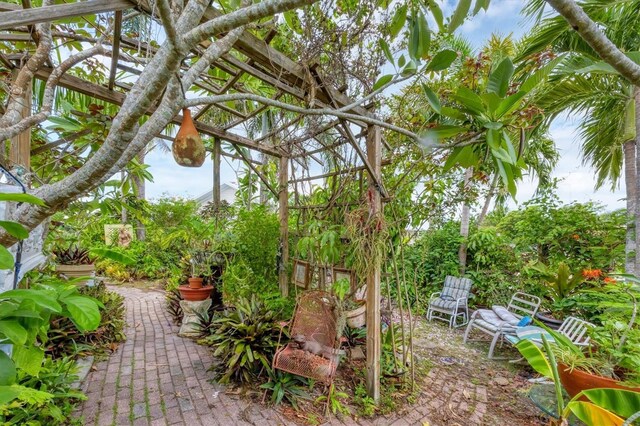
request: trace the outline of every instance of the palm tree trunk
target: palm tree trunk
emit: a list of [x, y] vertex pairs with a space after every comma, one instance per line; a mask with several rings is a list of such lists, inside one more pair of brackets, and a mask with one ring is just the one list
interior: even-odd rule
[[[131, 176], [136, 189], [136, 195], [139, 200], [146, 200], [146, 182], [144, 178], [137, 176]], [[135, 223], [136, 229], [136, 238], [140, 241], [145, 241], [146, 237], [146, 229], [143, 223], [136, 219]], [[137, 156], [138, 162], [142, 165], [146, 164], [145, 163], [146, 150], [142, 149]]]
[[[469, 200], [465, 200], [462, 208], [460, 232], [462, 239], [459, 250], [459, 264], [460, 276], [464, 275], [466, 269], [467, 253], [467, 240], [469, 232], [470, 218], [470, 208], [471, 208]], [[473, 174], [473, 168], [470, 167], [466, 169], [464, 177], [464, 192], [466, 193]]]
[[625, 252], [625, 272], [628, 274], [635, 274], [636, 270], [636, 257], [635, 253], [636, 247], [636, 239], [635, 224], [637, 197], [636, 178], [636, 140], [629, 140], [623, 144], [624, 152], [624, 171], [626, 190], [626, 200], [627, 220], [626, 229]]
[[[640, 193], [640, 173], [637, 172], [640, 170], [640, 87], [636, 86], [634, 88], [635, 114], [636, 133], [635, 144], [635, 152], [636, 156], [635, 161], [635, 193], [633, 198], [635, 207], [634, 211], [635, 215], [635, 230], [640, 229], [640, 210], [637, 198]], [[635, 264], [636, 266], [640, 265], [640, 250], [635, 250]], [[639, 242], [640, 232], [635, 232], [635, 248], [640, 247]]]
[[494, 176], [489, 188], [482, 210], [477, 220], [477, 225], [479, 228], [482, 224], [488, 212], [489, 207], [492, 200], [496, 192], [499, 175], [496, 173]]

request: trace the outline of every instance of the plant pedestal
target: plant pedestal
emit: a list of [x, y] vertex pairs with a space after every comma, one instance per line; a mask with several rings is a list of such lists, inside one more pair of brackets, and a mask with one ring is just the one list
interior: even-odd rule
[[197, 337], [199, 333], [198, 326], [198, 314], [203, 315], [207, 312], [212, 302], [211, 298], [200, 301], [193, 301], [181, 300], [180, 305], [184, 314], [181, 327], [178, 334], [183, 337]]

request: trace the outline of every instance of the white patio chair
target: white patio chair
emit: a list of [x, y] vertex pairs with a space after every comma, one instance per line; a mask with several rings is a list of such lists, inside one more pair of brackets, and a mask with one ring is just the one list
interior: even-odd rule
[[[469, 319], [468, 306], [468, 298], [472, 283], [471, 279], [446, 276], [444, 283], [443, 291], [431, 294], [427, 314], [427, 320], [437, 319], [449, 322], [449, 327], [456, 327], [466, 325]], [[458, 325], [458, 318], [461, 318], [461, 323]]]
[[480, 309], [474, 312], [466, 328], [464, 336], [465, 344], [472, 329], [476, 329], [492, 336], [492, 339], [488, 355], [488, 359], [495, 359], [494, 354], [495, 347], [499, 340], [508, 334], [513, 334], [522, 317], [527, 316], [533, 318], [538, 311], [541, 301], [540, 297], [521, 292], [516, 292], [512, 297], [507, 307], [495, 306], [491, 309]]

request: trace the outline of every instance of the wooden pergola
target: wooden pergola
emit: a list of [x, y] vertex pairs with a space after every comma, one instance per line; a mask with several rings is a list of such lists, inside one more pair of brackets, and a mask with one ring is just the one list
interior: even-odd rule
[[[214, 168], [213, 200], [220, 204], [220, 177], [221, 157], [226, 156], [244, 161], [279, 201], [279, 211], [282, 253], [279, 269], [279, 285], [283, 296], [289, 292], [289, 252], [288, 241], [289, 191], [294, 184], [319, 180], [348, 173], [366, 173], [370, 195], [368, 199], [370, 214], [382, 212], [383, 201], [389, 197], [382, 180], [383, 152], [385, 145], [380, 127], [357, 119], [346, 119], [324, 114], [310, 126], [301, 130], [300, 123], [304, 122], [305, 114], [297, 114], [257, 139], [251, 139], [239, 133], [238, 129], [272, 106], [264, 104], [250, 111], [243, 107], [243, 101], [232, 104], [220, 103], [197, 107], [193, 115], [198, 132], [215, 139], [211, 152]], [[131, 85], [128, 81], [135, 80], [145, 63], [143, 52], [155, 52], [155, 47], [141, 39], [132, 39], [123, 32], [123, 22], [135, 15], [144, 14], [157, 21], [152, 3], [147, 0], [92, 0], [32, 8], [29, 0], [22, 0], [22, 5], [0, 2], [0, 43], [25, 43], [35, 46], [32, 27], [39, 22], [53, 22], [52, 33], [54, 40], [62, 41], [73, 40], [89, 44], [96, 41], [93, 37], [75, 35], [65, 30], [64, 25], [55, 25], [68, 18], [110, 13], [112, 34], [107, 34], [103, 43], [112, 47], [108, 78], [101, 85], [67, 73], [60, 78], [58, 86], [116, 105], [122, 105]], [[328, 83], [321, 66], [298, 63], [270, 45], [277, 33], [273, 29], [263, 38], [258, 37], [247, 29], [235, 43], [233, 49], [210, 66], [217, 73], [204, 72], [191, 89], [209, 96], [250, 92], [241, 80], [247, 75], [257, 79], [274, 94], [271, 99], [286, 99], [308, 109], [341, 109], [355, 116], [370, 118], [375, 117], [366, 105], [357, 104], [345, 94], [346, 88], [337, 88]], [[367, 383], [370, 395], [377, 401], [380, 395], [380, 328], [381, 264], [376, 264], [375, 271], [366, 276], [367, 294]], [[350, 164], [329, 173], [313, 176], [292, 177], [292, 171], [297, 165], [308, 171], [310, 162], [321, 163], [316, 155], [325, 152], [333, 156], [337, 147], [350, 152]], [[26, 131], [11, 140], [11, 163], [29, 168], [31, 151], [30, 131]], [[240, 147], [274, 159], [278, 165], [279, 186], [275, 189], [256, 166], [259, 162]], [[15, 70], [28, 53], [15, 51], [4, 53], [0, 49], [0, 62], [4, 68]], [[225, 125], [213, 124], [208, 115], [216, 110], [223, 111], [231, 117]], [[35, 73], [36, 78], [46, 81], [54, 70], [54, 65], [50, 63]], [[221, 12], [209, 6], [203, 17], [204, 21], [220, 16]], [[221, 141], [231, 143], [236, 153], [223, 152]], [[207, 48], [206, 42], [190, 53], [196, 58]], [[161, 133], [156, 137], [172, 140], [171, 134]], [[332, 143], [320, 137], [323, 133], [332, 135]], [[172, 123], [181, 124], [182, 116], [172, 118]], [[182, 71], [190, 67], [182, 64]], [[146, 114], [154, 112], [153, 106]]]

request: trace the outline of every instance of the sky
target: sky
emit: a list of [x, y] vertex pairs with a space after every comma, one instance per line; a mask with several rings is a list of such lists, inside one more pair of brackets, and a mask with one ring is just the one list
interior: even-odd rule
[[[594, 192], [595, 174], [591, 168], [583, 165], [580, 156], [580, 141], [576, 131], [576, 118], [564, 117], [555, 121], [551, 127], [551, 135], [560, 152], [561, 158], [553, 174], [559, 181], [557, 193], [560, 199], [566, 203], [574, 201], [583, 202], [591, 200], [599, 202], [608, 210], [624, 207], [624, 181], [616, 192], [611, 192], [609, 187]], [[174, 161], [171, 153], [154, 150], [146, 158], [155, 180], [147, 185], [147, 197], [152, 199], [167, 195], [171, 196], [196, 197], [212, 189], [212, 162], [209, 157], [201, 168], [190, 169], [178, 166]], [[516, 38], [520, 38], [533, 24], [519, 14], [524, 1], [518, 0], [493, 0], [487, 12], [482, 11], [475, 17], [467, 21], [457, 32], [469, 40], [474, 47], [479, 48], [494, 33], [502, 35], [512, 34]], [[223, 159], [221, 171], [221, 182], [235, 185], [236, 177], [234, 170], [238, 168], [238, 162], [229, 163]], [[531, 198], [536, 184], [526, 177], [518, 186], [517, 202], [521, 203]], [[446, 15], [450, 15], [457, 1], [451, 0], [440, 0]]]

